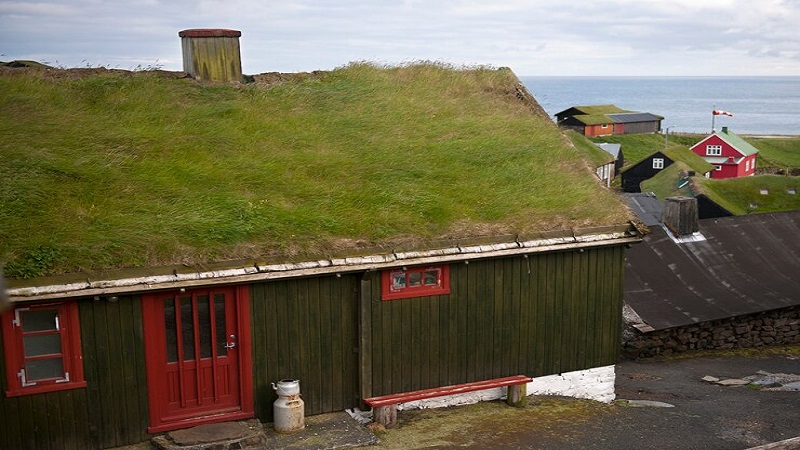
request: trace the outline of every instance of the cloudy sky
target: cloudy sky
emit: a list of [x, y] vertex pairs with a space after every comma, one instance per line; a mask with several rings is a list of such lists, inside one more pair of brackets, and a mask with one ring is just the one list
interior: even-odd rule
[[97, 66], [126, 69], [157, 66], [169, 70], [182, 70], [179, 30], [193, 28], [226, 28], [240, 30], [243, 71], [248, 74], [276, 71], [289, 72], [332, 69], [356, 60], [394, 64], [430, 59], [459, 65], [509, 66], [520, 76], [567, 75], [800, 75], [800, 0], [545, 0], [54, 0], [0, 0], [0, 61], [29, 59], [66, 67]]

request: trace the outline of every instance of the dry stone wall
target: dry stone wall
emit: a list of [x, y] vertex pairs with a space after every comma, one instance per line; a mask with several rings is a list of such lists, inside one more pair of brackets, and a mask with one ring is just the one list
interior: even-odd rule
[[800, 307], [794, 307], [779, 310], [706, 322], [664, 330], [643, 333], [631, 327], [627, 327], [623, 334], [622, 353], [625, 357], [634, 359], [706, 349], [728, 349], [800, 344]]

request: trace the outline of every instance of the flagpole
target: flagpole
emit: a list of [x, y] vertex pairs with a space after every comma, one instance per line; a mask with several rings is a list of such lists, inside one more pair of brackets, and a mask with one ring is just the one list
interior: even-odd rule
[[715, 131], [715, 116], [714, 111], [716, 110], [716, 106], [714, 104], [712, 107], [712, 122], [711, 133], [713, 134]]

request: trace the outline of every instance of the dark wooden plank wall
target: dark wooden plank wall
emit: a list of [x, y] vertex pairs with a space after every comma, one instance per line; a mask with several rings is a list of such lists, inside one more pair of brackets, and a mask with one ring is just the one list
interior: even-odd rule
[[[276, 397], [270, 383], [286, 378], [299, 378], [307, 415], [347, 409], [359, 404], [359, 373], [372, 374], [365, 384], [372, 396], [518, 374], [538, 376], [613, 364], [617, 360], [621, 317], [623, 254], [621, 246], [593, 249], [451, 264], [451, 294], [381, 302], [379, 272], [349, 274], [258, 283], [252, 286], [251, 297], [255, 415], [264, 422], [272, 421], [272, 404]], [[7, 448], [67, 449], [104, 448], [141, 442], [149, 438], [146, 381], [141, 307], [138, 297], [121, 297], [117, 302], [82, 300], [80, 304], [81, 333], [87, 388], [0, 399], [0, 430]], [[368, 346], [362, 355], [370, 370], [360, 370], [358, 348], [360, 341]], [[0, 358], [0, 388], [6, 389], [3, 358]], [[367, 338], [359, 341], [359, 323], [368, 324]], [[362, 298], [358, 289], [369, 289]]]
[[360, 275], [346, 274], [340, 277], [328, 276], [267, 282], [252, 285], [251, 296], [254, 385], [254, 400], [256, 416], [264, 422], [272, 422], [274, 401], [277, 397], [270, 383], [284, 379], [299, 379], [307, 415], [342, 410], [358, 405], [358, 304]]
[[114, 447], [146, 441], [147, 409], [144, 352], [142, 333], [141, 309], [138, 298], [123, 297], [116, 302], [80, 300], [80, 321], [86, 388], [8, 398], [4, 394], [7, 387], [5, 377], [4, 358], [0, 358], [0, 365], [2, 396], [0, 400], [0, 426], [2, 441], [0, 448], [19, 448], [64, 450]]
[[625, 134], [636, 134], [653, 133], [657, 133], [660, 129], [659, 124], [660, 126], [660, 121], [649, 121], [647, 122], [633, 122], [624, 124]]
[[461, 383], [517, 374], [540, 376], [614, 364], [618, 357], [622, 299], [623, 248], [618, 246], [606, 248], [477, 261], [451, 264], [451, 293], [447, 295], [381, 301], [379, 272], [371, 274], [371, 369], [372, 377], [369, 394], [380, 395]]

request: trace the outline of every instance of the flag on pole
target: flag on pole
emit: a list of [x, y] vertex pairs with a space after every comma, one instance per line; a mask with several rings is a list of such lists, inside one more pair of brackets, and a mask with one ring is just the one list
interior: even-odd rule
[[724, 115], [728, 116], [733, 117], [733, 114], [727, 111], [714, 109], [716, 110], [713, 110], [712, 114], [716, 116], [717, 115]]

